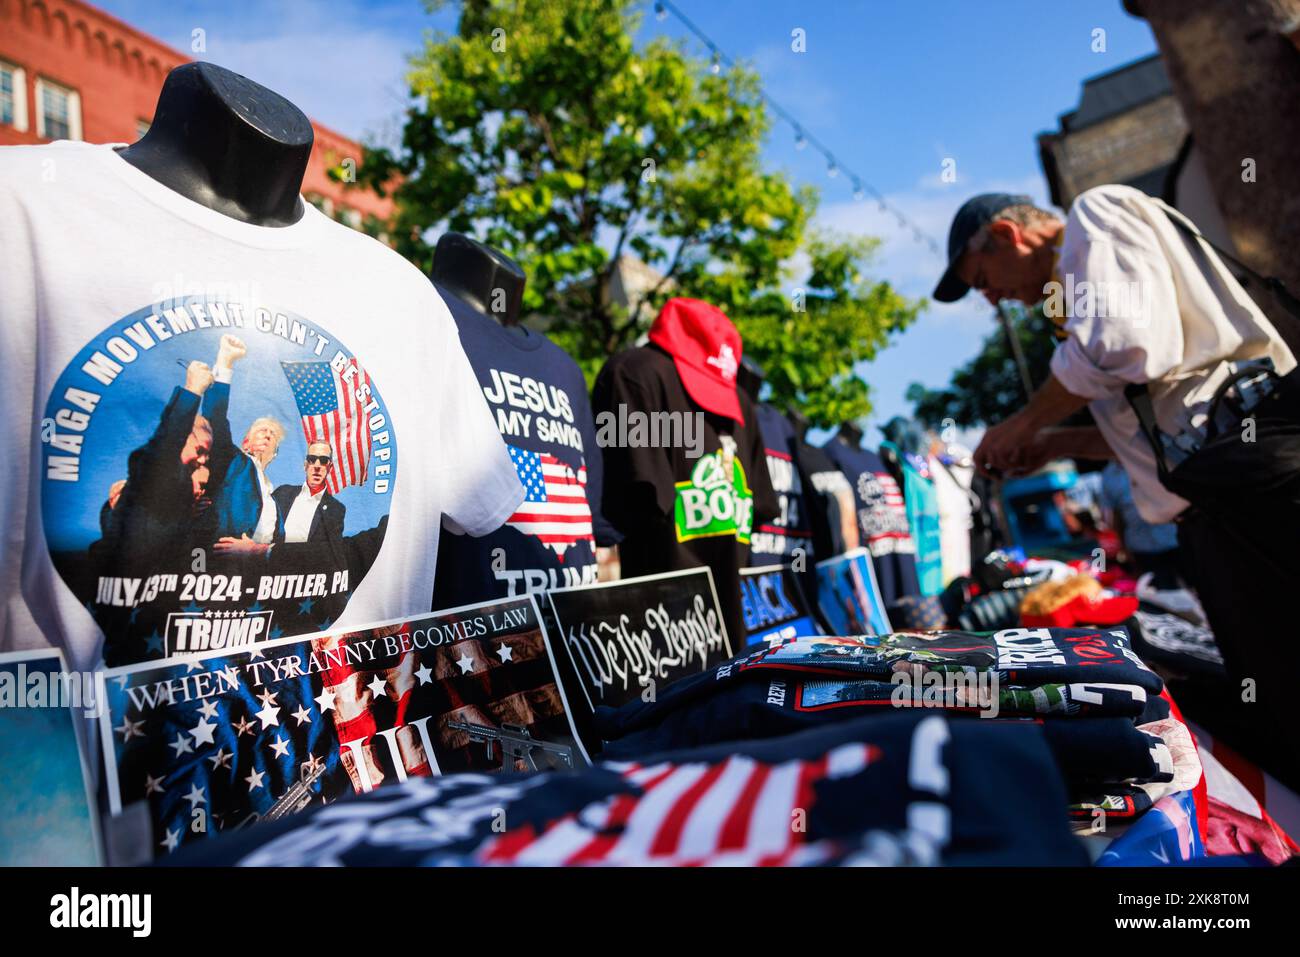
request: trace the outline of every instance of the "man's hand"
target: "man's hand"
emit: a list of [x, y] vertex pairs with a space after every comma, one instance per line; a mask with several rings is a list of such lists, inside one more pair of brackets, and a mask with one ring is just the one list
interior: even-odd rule
[[186, 369], [185, 389], [198, 396], [202, 396], [211, 384], [215, 381], [213, 372], [207, 364], [197, 360], [190, 362]]
[[1038, 430], [1020, 413], [1016, 413], [1001, 423], [987, 430], [973, 457], [977, 469], [986, 476], [996, 477], [1000, 474], [1025, 470], [1025, 466], [1044, 454], [1043, 443], [1037, 442]]
[[234, 362], [244, 357], [247, 353], [247, 348], [242, 339], [230, 334], [223, 334], [220, 341], [216, 365], [221, 368], [228, 369], [232, 368]]
[[220, 539], [213, 545], [213, 552], [222, 555], [235, 555], [258, 556], [263, 555], [270, 549], [271, 544], [254, 542], [246, 533], [237, 539], [229, 536]]

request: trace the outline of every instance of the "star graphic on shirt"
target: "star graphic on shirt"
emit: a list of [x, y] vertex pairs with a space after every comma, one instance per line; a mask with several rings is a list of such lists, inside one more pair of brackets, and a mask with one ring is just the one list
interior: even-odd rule
[[240, 681], [238, 670], [233, 666], [228, 666], [227, 668], [221, 669], [219, 673], [225, 680], [232, 689], [238, 687]]
[[378, 698], [386, 695], [387, 687], [387, 682], [381, 675], [377, 674], [367, 686], [371, 693], [373, 698]]
[[182, 612], [189, 614], [198, 614], [203, 610], [195, 601], [191, 600], [190, 604], [182, 608]]
[[311, 714], [300, 704], [298, 711], [294, 712], [292, 716], [298, 720], [298, 726], [311, 722]]
[[155, 628], [153, 633], [146, 639], [146, 650], [152, 652], [156, 651], [160, 654], [164, 652], [164, 643], [162, 637]]
[[277, 625], [270, 632], [268, 637], [272, 640], [276, 640], [284, 635], [284, 629]]
[[190, 792], [182, 797], [191, 803], [191, 810], [195, 809], [199, 804], [206, 803], [206, 797], [202, 789], [196, 783], [192, 785]]
[[304, 764], [300, 766], [300, 770], [305, 768], [309, 775], [314, 775], [324, 770], [324, 761], [313, 754], [309, 752], [307, 756], [307, 760]]
[[269, 690], [267, 690], [257, 696], [264, 707], [270, 705], [277, 705], [278, 703], [274, 694]]
[[259, 601], [245, 609], [245, 613], [252, 614], [262, 611], [263, 607]]
[[[250, 660], [256, 660], [264, 657], [264, 653], [257, 643], [255, 643], [250, 646], [249, 653]], [[280, 637], [274, 630], [269, 637], [274, 638]]]
[[329, 629], [333, 622], [333, 619], [327, 616], [318, 626], [318, 630], [325, 631]]
[[251, 734], [255, 735], [256, 731], [254, 724], [246, 719], [241, 717], [234, 725], [238, 735]]
[[144, 721], [134, 722], [124, 716], [123, 725], [113, 729], [123, 734], [123, 742], [128, 741], [133, 737], [137, 736], [144, 737], [142, 730]]
[[205, 719], [199, 722], [190, 732], [194, 739], [195, 745], [204, 744], [214, 744], [213, 733], [216, 727], [214, 723], [210, 722]]
[[217, 716], [217, 702], [214, 700], [210, 700], [200, 705], [199, 710], [206, 719], [215, 719]]
[[474, 664], [474, 659], [470, 656], [468, 652], [462, 652], [461, 658], [457, 659], [457, 663], [460, 667], [463, 675], [469, 673], [473, 670]]
[[335, 693], [332, 688], [326, 688], [314, 699], [318, 706], [319, 710], [323, 713], [334, 709], [335, 705]]
[[179, 829], [175, 831], [167, 829], [165, 838], [159, 842], [161, 846], [165, 846], [168, 852], [174, 851], [178, 846], [181, 833]]
[[163, 790], [162, 785], [165, 779], [165, 775], [155, 778], [146, 773], [145, 792], [146, 796], [156, 793], [162, 793]]
[[503, 663], [513, 660], [512, 655], [512, 649], [504, 642], [502, 642], [497, 651], [497, 653]]
[[220, 767], [230, 767], [230, 763], [232, 755], [224, 750], [224, 748], [219, 748], [217, 752], [208, 758], [212, 765], [214, 770]]
[[272, 749], [277, 757], [283, 757], [287, 755], [289, 742], [279, 735], [276, 740], [272, 742]]
[[192, 748], [189, 742], [183, 734], [178, 734], [176, 740], [168, 746], [172, 748], [176, 751], [174, 757], [178, 757], [183, 754], [192, 752]]
[[263, 787], [263, 779], [265, 772], [254, 769], [244, 780], [249, 784], [250, 791]]
[[425, 664], [423, 664], [415, 673], [421, 685], [432, 682], [432, 674], [431, 669]]
[[278, 709], [267, 703], [262, 710], [257, 712], [256, 716], [262, 723], [262, 731], [273, 725], [279, 726]]
[[314, 604], [314, 599], [308, 598], [300, 603], [299, 610], [299, 614], [304, 615], [309, 614]]

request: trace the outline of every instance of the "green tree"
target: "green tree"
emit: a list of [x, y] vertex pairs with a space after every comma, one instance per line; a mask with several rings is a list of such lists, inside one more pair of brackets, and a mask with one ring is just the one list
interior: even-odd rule
[[[815, 424], [828, 425], [869, 412], [868, 387], [851, 373], [855, 363], [870, 358], [915, 317], [918, 307], [885, 284], [862, 278], [873, 243], [815, 234], [808, 228], [818, 202], [813, 189], [795, 189], [783, 174], [763, 169], [759, 150], [770, 125], [755, 72], [741, 67], [718, 72], [661, 37], [637, 46], [638, 4], [624, 0], [463, 0], [456, 35], [434, 34], [412, 59], [409, 80], [416, 103], [406, 117], [400, 149], [368, 149], [360, 184], [394, 192], [398, 212], [392, 233], [400, 252], [428, 272], [436, 233], [448, 229], [471, 235], [514, 256], [528, 275], [524, 310], [545, 319], [548, 333], [577, 360], [590, 380], [609, 355], [632, 344], [671, 294], [714, 302], [737, 323], [751, 356], [768, 368], [774, 403], [800, 407]], [[664, 279], [620, 306], [607, 293], [622, 255], [631, 253], [660, 272]], [[812, 270], [803, 291], [795, 290], [791, 262], [803, 262]]]
[[[940, 428], [949, 420], [961, 427], [996, 424], [1024, 406], [1027, 398], [1006, 335], [994, 316], [990, 318], [992, 330], [985, 339], [978, 355], [953, 373], [949, 387], [933, 391], [916, 382], [909, 387], [906, 397], [914, 405], [915, 417], [930, 426]], [[1020, 342], [1034, 387], [1041, 385], [1048, 378], [1050, 358], [1055, 346], [1052, 323], [1043, 314], [1041, 308], [1027, 309], [1013, 303], [1009, 305], [1012, 329]]]

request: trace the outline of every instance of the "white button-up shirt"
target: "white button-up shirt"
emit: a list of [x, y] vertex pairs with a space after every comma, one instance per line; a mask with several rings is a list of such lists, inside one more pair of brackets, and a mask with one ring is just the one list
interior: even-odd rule
[[313, 496], [305, 482], [293, 503], [285, 520], [285, 542], [304, 542], [308, 540], [313, 520], [317, 509], [326, 490], [325, 485]]
[[1154, 524], [1172, 521], [1188, 504], [1159, 482], [1154, 454], [1122, 392], [1128, 383], [1148, 383], [1157, 422], [1166, 435], [1202, 427], [1210, 398], [1229, 373], [1227, 362], [1269, 357], [1279, 375], [1289, 373], [1297, 363], [1286, 343], [1220, 259], [1200, 241], [1182, 232], [1164, 212], [1169, 207], [1128, 186], [1106, 185], [1083, 192], [1072, 206], [1063, 234], [1058, 279], [1065, 285], [1066, 329], [1069, 335], [1052, 356], [1051, 371], [1069, 392], [1092, 401], [1088, 405], [1099, 428], [1130, 478], [1134, 502], [1143, 519]]

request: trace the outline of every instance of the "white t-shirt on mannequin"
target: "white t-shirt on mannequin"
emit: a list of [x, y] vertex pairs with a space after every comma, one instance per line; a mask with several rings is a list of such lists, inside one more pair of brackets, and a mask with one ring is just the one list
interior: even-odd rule
[[[0, 468], [0, 649], [62, 646], [73, 669], [151, 659], [416, 614], [429, 609], [442, 514], [475, 535], [497, 528], [519, 505], [524, 493], [441, 298], [418, 270], [375, 240], [332, 221], [308, 204], [294, 225], [270, 229], [237, 221], [177, 194], [119, 158], [112, 146], [62, 142], [43, 146], [0, 148], [0, 350], [7, 367], [0, 381], [0, 418], [5, 456]], [[331, 444], [332, 520], [308, 541], [266, 545], [268, 489], [303, 485], [305, 448], [311, 439]], [[262, 471], [244, 450], [268, 421], [283, 434]], [[191, 364], [218, 365], [225, 366], [214, 379]]]

